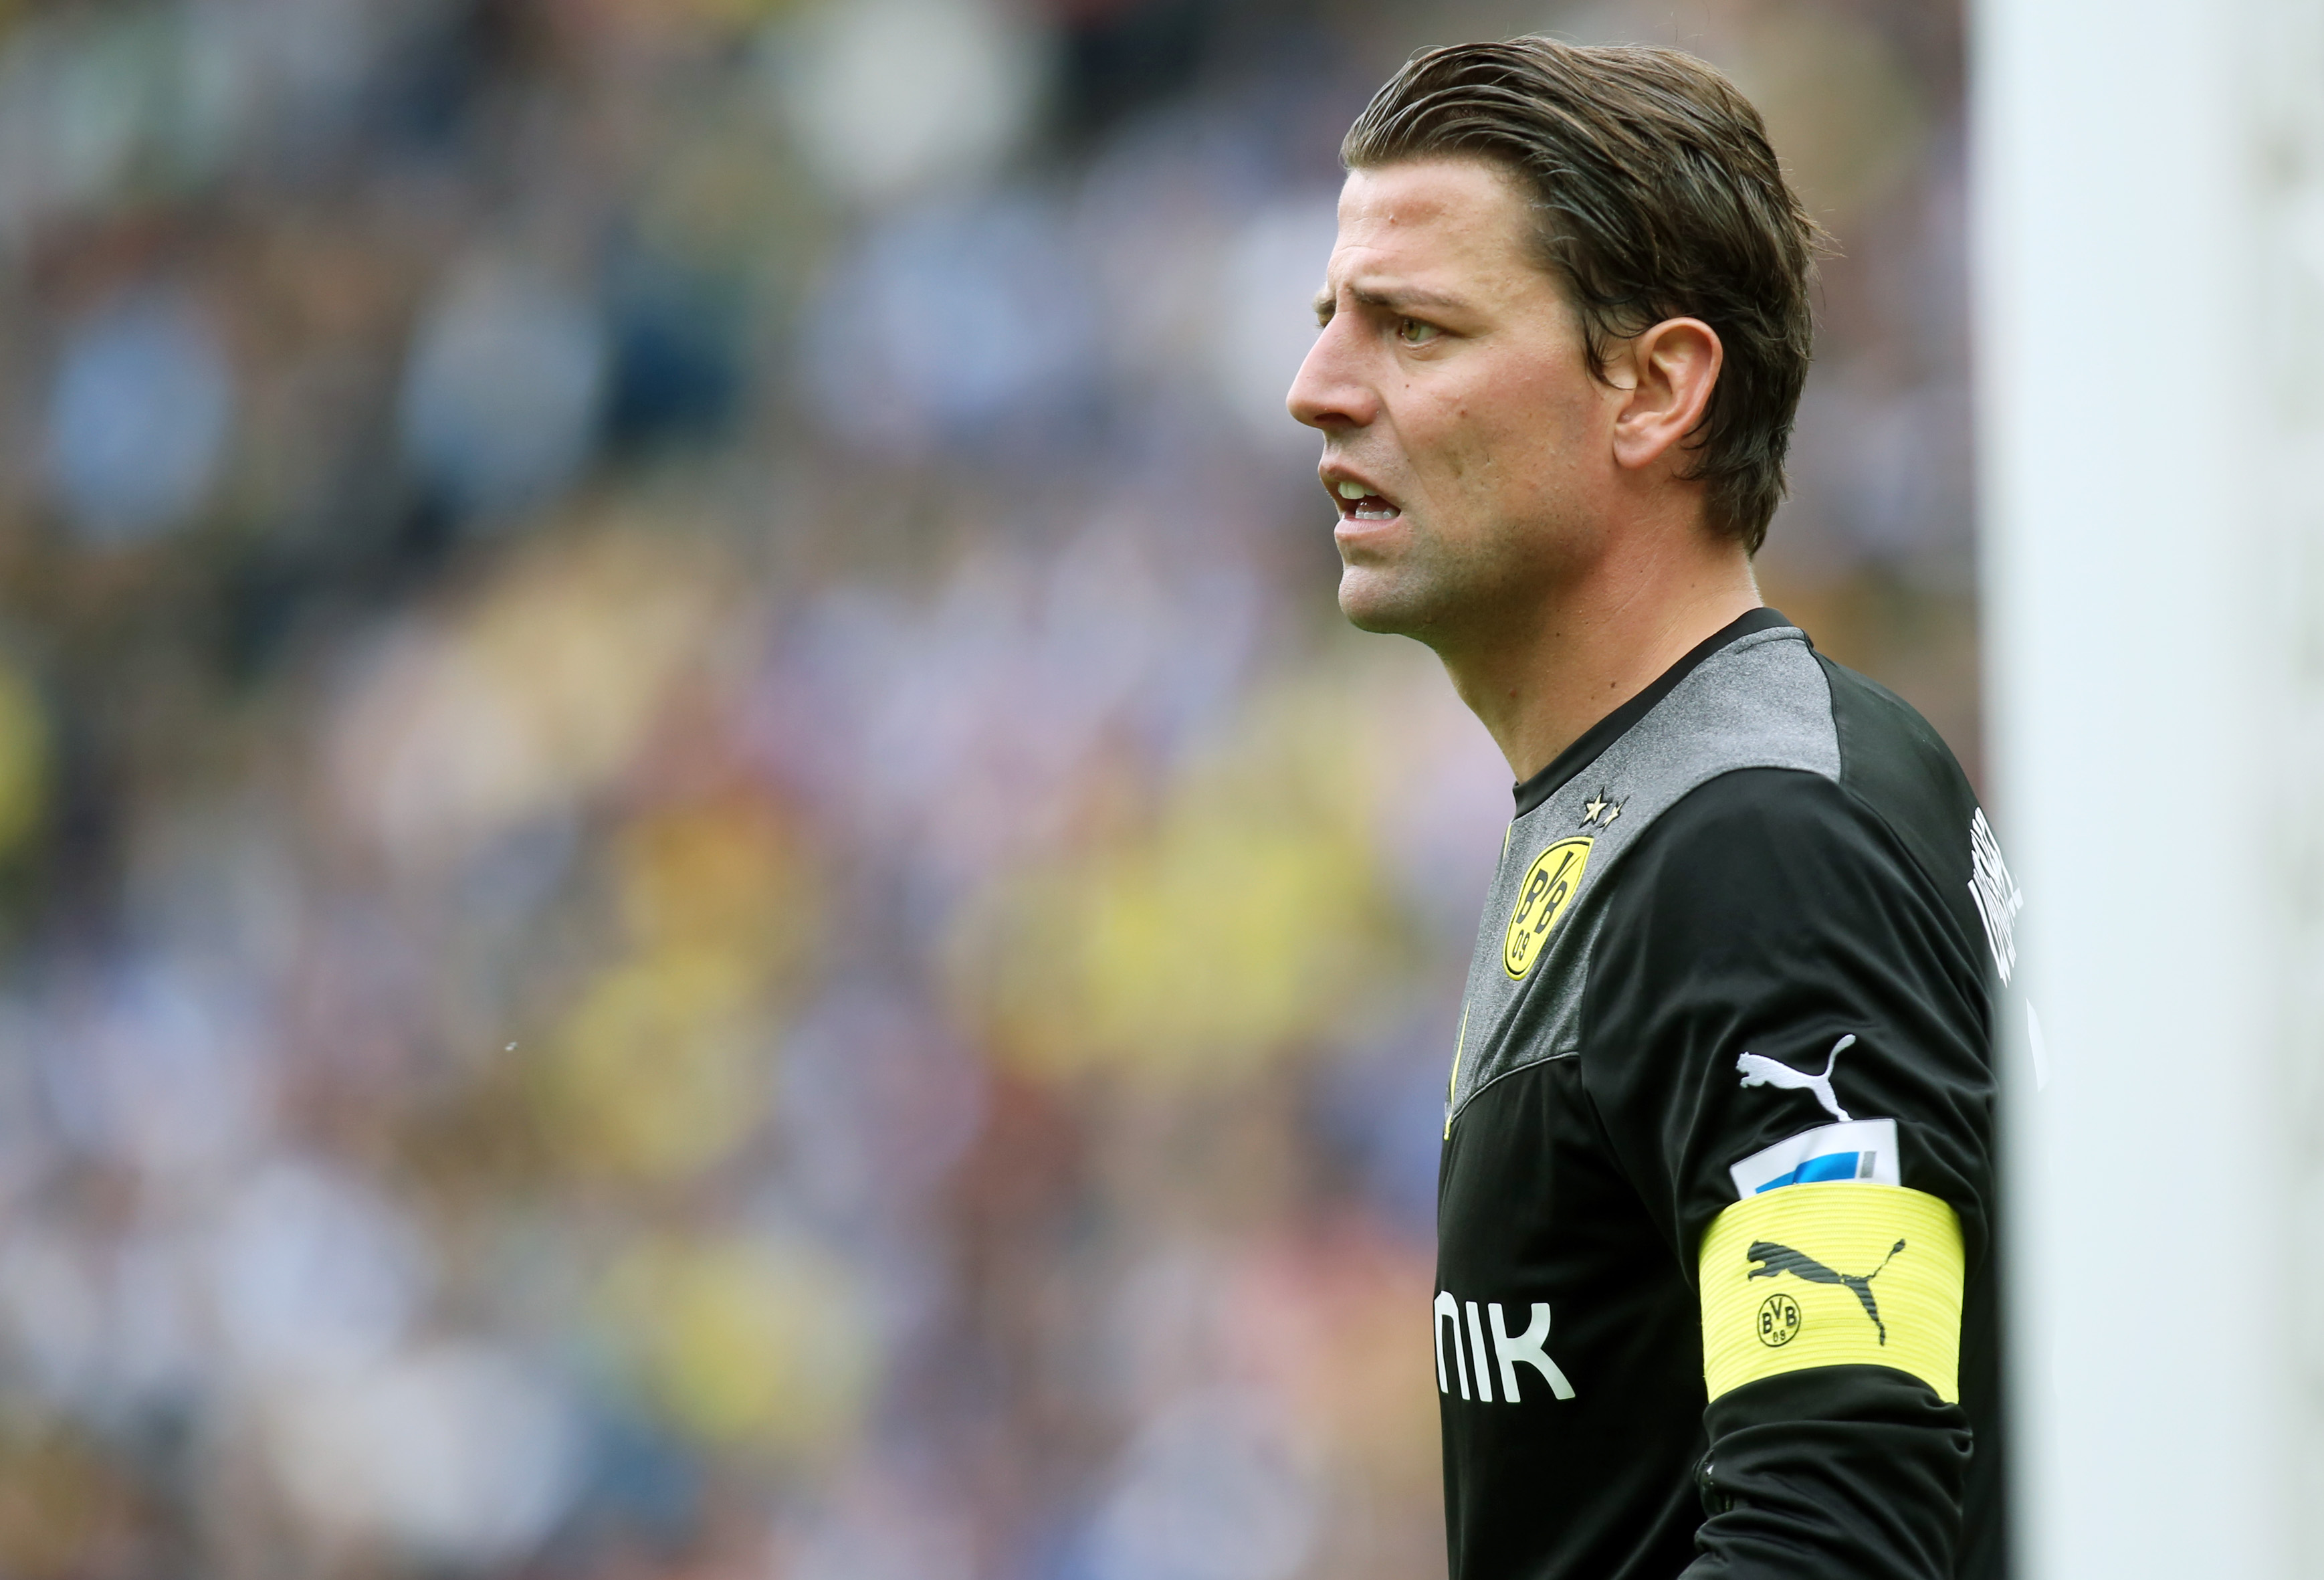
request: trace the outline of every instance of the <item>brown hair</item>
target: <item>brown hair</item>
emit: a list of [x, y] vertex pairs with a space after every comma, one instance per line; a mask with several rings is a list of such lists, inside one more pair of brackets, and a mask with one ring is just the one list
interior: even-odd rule
[[1756, 554], [1784, 490], [1784, 457], [1813, 345], [1810, 293], [1822, 235], [1784, 179], [1757, 111], [1726, 79], [1702, 61], [1671, 49], [1579, 46], [1536, 36], [1427, 50], [1414, 56], [1378, 93], [1345, 136], [1341, 159], [1350, 170], [1443, 155], [1471, 155], [1505, 166], [1524, 183], [1541, 218], [1537, 242], [1543, 263], [1562, 279], [1580, 316], [1593, 371], [1602, 374], [1609, 343], [1675, 316], [1701, 318], [1720, 337], [1722, 370], [1692, 446], [1697, 454], [1686, 477], [1706, 482], [1710, 523]]

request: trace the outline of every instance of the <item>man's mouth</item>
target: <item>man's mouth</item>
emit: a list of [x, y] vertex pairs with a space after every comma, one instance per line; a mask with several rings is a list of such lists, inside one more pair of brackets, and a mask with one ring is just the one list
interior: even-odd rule
[[1381, 522], [1396, 519], [1400, 513], [1398, 508], [1387, 498], [1369, 491], [1365, 485], [1353, 481], [1342, 480], [1334, 485], [1334, 492], [1343, 520]]

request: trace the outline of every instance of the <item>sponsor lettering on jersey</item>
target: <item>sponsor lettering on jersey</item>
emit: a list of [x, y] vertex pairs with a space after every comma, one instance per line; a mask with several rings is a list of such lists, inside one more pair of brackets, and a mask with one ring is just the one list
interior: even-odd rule
[[1970, 828], [1972, 875], [1968, 886], [1979, 914], [2002, 985], [2009, 984], [2016, 961], [2013, 922], [2024, 905], [2024, 896], [2010, 873], [1990, 825], [1980, 807], [1973, 814]]
[[[1442, 1395], [1457, 1391], [1461, 1400], [1516, 1404], [1525, 1401], [1517, 1366], [1529, 1366], [1538, 1372], [1554, 1400], [1573, 1400], [1576, 1391], [1545, 1348], [1551, 1327], [1551, 1307], [1546, 1302], [1531, 1302], [1527, 1324], [1522, 1334], [1510, 1335], [1501, 1303], [1485, 1302], [1481, 1310], [1478, 1300], [1462, 1301], [1448, 1291], [1439, 1291], [1434, 1305], [1437, 1370]], [[1452, 1362], [1448, 1370], [1448, 1347]]]
[[1711, 1398], [1765, 1377], [1820, 1366], [1872, 1363], [1919, 1377], [1946, 1402], [1959, 1402], [1958, 1371], [1965, 1261], [1958, 1219], [1947, 1203], [1922, 1192], [1875, 1183], [1809, 1183], [1760, 1192], [1724, 1210], [1705, 1236], [1699, 1267], [1706, 1385]]
[[1503, 965], [1511, 979], [1522, 979], [1537, 959], [1546, 938], [1569, 906], [1584, 873], [1593, 841], [1591, 836], [1574, 836], [1553, 843], [1536, 858], [1518, 892], [1506, 932]]

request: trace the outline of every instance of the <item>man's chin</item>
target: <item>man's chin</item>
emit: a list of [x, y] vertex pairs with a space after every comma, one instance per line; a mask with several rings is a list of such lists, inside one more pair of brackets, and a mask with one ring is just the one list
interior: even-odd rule
[[1415, 596], [1417, 590], [1371, 569], [1352, 566], [1343, 568], [1337, 598], [1344, 617], [1358, 629], [1375, 633], [1416, 635], [1429, 624], [1425, 599]]

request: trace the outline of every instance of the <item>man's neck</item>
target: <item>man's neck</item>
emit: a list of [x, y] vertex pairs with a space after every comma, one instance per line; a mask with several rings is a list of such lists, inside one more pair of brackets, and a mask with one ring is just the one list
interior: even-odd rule
[[1536, 774], [1593, 725], [1644, 689], [1702, 641], [1763, 603], [1748, 559], [1739, 546], [1688, 533], [1662, 538], [1655, 551], [1610, 554], [1533, 607], [1522, 625], [1439, 652], [1457, 692], [1490, 732], [1519, 783]]

